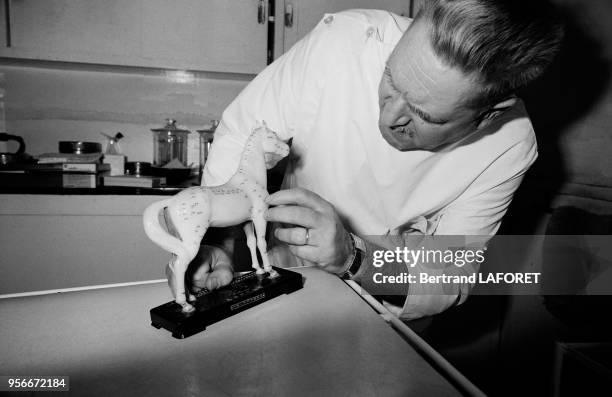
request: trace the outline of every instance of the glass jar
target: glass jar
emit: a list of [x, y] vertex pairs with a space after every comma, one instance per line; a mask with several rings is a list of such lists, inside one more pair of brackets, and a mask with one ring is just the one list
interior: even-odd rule
[[211, 123], [208, 129], [196, 130], [199, 134], [199, 169], [200, 179], [201, 179], [203, 172], [204, 167], [207, 160], [214, 137], [214, 133], [219, 123], [219, 120], [211, 120]]
[[167, 166], [170, 168], [180, 168], [188, 167], [188, 160], [187, 156], [188, 144], [188, 135], [190, 131], [176, 127], [176, 120], [170, 119], [166, 119], [166, 126], [150, 130], [154, 133], [154, 148], [153, 165], [158, 167]]

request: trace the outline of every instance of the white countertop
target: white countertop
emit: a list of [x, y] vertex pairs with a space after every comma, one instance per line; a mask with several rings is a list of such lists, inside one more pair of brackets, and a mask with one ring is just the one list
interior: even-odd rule
[[70, 393], [75, 395], [114, 396], [124, 395], [189, 396], [317, 395], [352, 396], [443, 396], [460, 394], [439, 374], [373, 310], [352, 290], [338, 278], [313, 268], [301, 268], [305, 281], [304, 288], [289, 295], [283, 295], [208, 327], [205, 331], [183, 340], [174, 339], [168, 331], [150, 326], [149, 309], [170, 300], [170, 293], [165, 283], [71, 292], [39, 296], [0, 299], [0, 375], [70, 375]]

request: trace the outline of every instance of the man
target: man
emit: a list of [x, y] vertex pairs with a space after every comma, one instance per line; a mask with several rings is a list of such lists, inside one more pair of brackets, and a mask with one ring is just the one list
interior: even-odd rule
[[[282, 190], [270, 196], [267, 220], [287, 225], [276, 229], [273, 235], [284, 244], [270, 250], [271, 259], [278, 265], [313, 264], [329, 272], [359, 281], [372, 272], [371, 252], [382, 247], [395, 247], [399, 235], [405, 246], [415, 247], [410, 235], [494, 235], [523, 175], [538, 156], [532, 125], [520, 100], [512, 93], [539, 76], [553, 58], [562, 37], [562, 28], [549, 17], [548, 8], [528, 2], [480, 0], [438, 0], [426, 2], [414, 21], [384, 11], [354, 10], [325, 16], [316, 29], [256, 77], [224, 112], [203, 178], [208, 186], [224, 183], [235, 171], [246, 137], [261, 119], [284, 140], [292, 139], [291, 155]], [[389, 299], [398, 316], [414, 318], [437, 313], [465, 300], [470, 285], [459, 285], [452, 291], [427, 291], [403, 284], [393, 292], [402, 299]], [[215, 288], [231, 281], [231, 263], [221, 248], [205, 247], [205, 261], [195, 273], [193, 286]], [[405, 263], [394, 263], [394, 272], [407, 271]]]

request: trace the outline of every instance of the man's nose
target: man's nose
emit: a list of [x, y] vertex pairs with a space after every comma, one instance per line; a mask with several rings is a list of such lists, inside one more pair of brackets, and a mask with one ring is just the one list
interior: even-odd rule
[[397, 96], [388, 100], [383, 108], [381, 115], [381, 120], [383, 124], [391, 127], [404, 126], [408, 124], [411, 119], [410, 115], [406, 111], [406, 104], [401, 96]]

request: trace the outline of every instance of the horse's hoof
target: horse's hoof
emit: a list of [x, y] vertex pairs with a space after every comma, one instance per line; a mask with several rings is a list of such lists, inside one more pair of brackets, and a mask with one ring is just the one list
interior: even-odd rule
[[269, 272], [269, 278], [275, 278], [280, 276], [280, 275], [276, 270], [272, 269], [270, 269]]
[[256, 270], [256, 274], [261, 275], [265, 274], [267, 272], [263, 269], [260, 268]]
[[194, 306], [188, 303], [185, 303], [181, 304], [182, 308], [182, 312], [185, 313], [189, 313], [194, 311], [195, 310]]
[[189, 302], [194, 302], [196, 299], [195, 295], [191, 294], [189, 294], [188, 297]]

